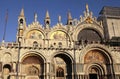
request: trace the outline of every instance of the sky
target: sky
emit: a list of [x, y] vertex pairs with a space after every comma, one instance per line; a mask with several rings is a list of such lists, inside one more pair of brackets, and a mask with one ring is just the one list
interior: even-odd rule
[[31, 24], [34, 20], [34, 13], [37, 13], [39, 23], [43, 25], [44, 25], [44, 20], [47, 9], [48, 11], [50, 16], [51, 22], [51, 26], [56, 25], [58, 21], [58, 17], [59, 15], [61, 16], [61, 20], [63, 24], [66, 24], [67, 20], [67, 12], [70, 11], [73, 19], [75, 18], [79, 20], [80, 15], [83, 15], [83, 11], [84, 13], [86, 2], [89, 6], [89, 10], [93, 12], [93, 16], [98, 17], [99, 15], [100, 10], [104, 7], [102, 6], [107, 6], [120, 7], [120, 0], [0, 0], [0, 42], [2, 41], [3, 37], [4, 30], [5, 26], [5, 17], [8, 9], [8, 18], [7, 22], [6, 27], [5, 42], [14, 42], [16, 41], [16, 37], [18, 25], [18, 17], [22, 8], [24, 8], [24, 11], [26, 19], [27, 25]]

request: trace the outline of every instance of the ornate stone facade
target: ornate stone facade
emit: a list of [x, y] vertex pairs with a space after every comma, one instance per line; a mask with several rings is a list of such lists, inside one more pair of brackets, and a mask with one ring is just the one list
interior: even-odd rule
[[[84, 12], [84, 16], [80, 16], [80, 20], [77, 20], [73, 19], [69, 11], [68, 14], [67, 25], [62, 24], [61, 20], [61, 16], [59, 16], [58, 22], [55, 26], [51, 27], [50, 24], [51, 22], [50, 17], [48, 11], [46, 12], [46, 16], [44, 21], [45, 23], [43, 27], [37, 20], [37, 14], [35, 14], [34, 20], [32, 24], [27, 25], [24, 13], [24, 9], [22, 9], [20, 14], [18, 18], [18, 26], [17, 37], [16, 42], [2, 42], [0, 48], [0, 78], [3, 79], [120, 79], [120, 35], [117, 28], [116, 30], [116, 28], [120, 26], [120, 15], [115, 16], [111, 15], [111, 17], [107, 17], [109, 14], [108, 15], [103, 13], [102, 12], [107, 12], [107, 10], [102, 9], [100, 15], [97, 20], [89, 10], [88, 4], [87, 6], [86, 4], [86, 9]], [[111, 23], [115, 26], [116, 26], [114, 30], [118, 31], [113, 32], [110, 25]], [[120, 8], [116, 8], [119, 9], [120, 11]], [[114, 39], [111, 38], [113, 37]]]

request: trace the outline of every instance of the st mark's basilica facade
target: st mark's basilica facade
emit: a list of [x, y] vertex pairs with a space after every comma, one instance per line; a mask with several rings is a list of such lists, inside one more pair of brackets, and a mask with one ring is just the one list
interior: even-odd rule
[[94, 17], [92, 12], [88, 10], [90, 9], [89, 8], [87, 4], [84, 13], [83, 11], [83, 16], [80, 16], [80, 19], [73, 19], [71, 14], [72, 13], [68, 12], [67, 17], [67, 22], [66, 24], [62, 24], [61, 20], [61, 16], [58, 17], [58, 21], [55, 26], [50, 26], [51, 22], [51, 19], [49, 15], [49, 12], [47, 10], [46, 15], [44, 21], [44, 25], [42, 25], [38, 22], [37, 18], [37, 14], [34, 15], [34, 21], [30, 24], [27, 25], [26, 18], [24, 14], [24, 9], [21, 9], [20, 15], [18, 17], [18, 27], [16, 37], [16, 42], [5, 42], [3, 41], [0, 46], [0, 78], [3, 79], [120, 79], [120, 8], [118, 7], [108, 7], [110, 6], [103, 7], [99, 14], [98, 18]]

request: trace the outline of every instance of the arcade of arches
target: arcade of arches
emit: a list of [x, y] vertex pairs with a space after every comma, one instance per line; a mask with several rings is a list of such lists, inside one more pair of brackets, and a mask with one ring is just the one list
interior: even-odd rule
[[[75, 19], [72, 19], [71, 13], [69, 12], [68, 11], [67, 24], [64, 25], [61, 21], [61, 16], [59, 16], [57, 24], [53, 26], [50, 25], [51, 21], [48, 10], [46, 13], [46, 16], [44, 20], [44, 25], [40, 24], [42, 22], [39, 22], [37, 18], [37, 14], [34, 15], [34, 21], [30, 24], [27, 25], [26, 18], [24, 13], [24, 9], [21, 10], [20, 15], [18, 18], [18, 27], [16, 37], [16, 42], [4, 42], [0, 43], [0, 79], [120, 79], [120, 36], [119, 31], [120, 27], [120, 17], [115, 15], [114, 15], [117, 11], [119, 12], [115, 14], [119, 14], [120, 10], [120, 8], [116, 8], [104, 7], [102, 11], [100, 13], [104, 15], [96, 19], [89, 10], [88, 4], [87, 6], [86, 4], [86, 8], [82, 17], [81, 15], [79, 20]], [[108, 16], [110, 12], [112, 12], [114, 12], [113, 13], [113, 17], [111, 13], [108, 19], [107, 16], [103, 13], [108, 13]], [[111, 11], [108, 10], [112, 10], [115, 9], [115, 11]], [[110, 11], [109, 12], [103, 12], [105, 11]]]

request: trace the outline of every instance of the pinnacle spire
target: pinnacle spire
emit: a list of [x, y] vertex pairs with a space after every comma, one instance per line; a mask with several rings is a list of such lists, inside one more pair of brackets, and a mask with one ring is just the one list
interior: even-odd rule
[[19, 28], [23, 27], [21, 28], [24, 29], [26, 28], [26, 20], [24, 14], [24, 8], [22, 8], [20, 14], [18, 18], [18, 22]]
[[47, 10], [45, 19], [46, 18], [50, 18], [48, 10]]
[[67, 23], [68, 25], [72, 25], [72, 17], [70, 11], [68, 11], [67, 18], [68, 16]]
[[72, 18], [70, 11], [69, 10], [67, 17], [68, 15], [68, 20], [71, 20]]
[[24, 9], [22, 7], [20, 14], [20, 16], [24, 16]]

